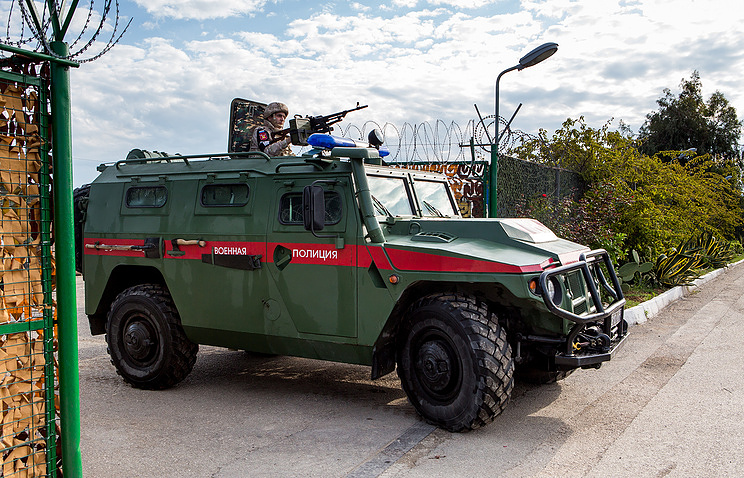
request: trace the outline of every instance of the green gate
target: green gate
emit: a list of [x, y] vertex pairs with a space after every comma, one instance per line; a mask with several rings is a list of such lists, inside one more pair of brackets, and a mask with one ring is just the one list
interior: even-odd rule
[[41, 70], [48, 74], [48, 64], [11, 62], [5, 61], [0, 72], [0, 229], [1, 239], [0, 288], [0, 433], [2, 460], [1, 477], [58, 476], [57, 445], [59, 428], [55, 348], [55, 322], [56, 308], [54, 298], [55, 269], [53, 258], [49, 137], [48, 83]]

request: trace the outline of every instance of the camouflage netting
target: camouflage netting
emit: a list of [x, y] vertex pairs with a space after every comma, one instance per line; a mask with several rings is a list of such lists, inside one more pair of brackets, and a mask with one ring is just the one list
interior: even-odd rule
[[[26, 77], [2, 71], [0, 78], [0, 229], [2, 259], [0, 263], [0, 377], [0, 450], [1, 456], [0, 477], [35, 477], [53, 475], [54, 447], [58, 431], [55, 401], [54, 315], [55, 311], [52, 295], [53, 262], [51, 255], [51, 224], [49, 174], [41, 133], [46, 120], [46, 107], [41, 98], [41, 88], [17, 81]], [[24, 73], [37, 73], [37, 65], [24, 65]]]
[[518, 217], [525, 206], [530, 200], [541, 196], [555, 199], [555, 200], [569, 196], [577, 199], [583, 194], [585, 186], [579, 175], [571, 171], [559, 168], [550, 167], [501, 155], [498, 164], [497, 217]]

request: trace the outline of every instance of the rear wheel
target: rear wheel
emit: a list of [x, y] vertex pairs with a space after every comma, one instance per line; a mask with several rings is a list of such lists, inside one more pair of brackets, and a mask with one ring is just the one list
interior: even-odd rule
[[441, 294], [427, 297], [419, 301], [411, 310], [402, 330], [398, 356], [398, 372], [404, 389], [414, 407], [429, 422], [445, 429], [456, 432], [474, 429], [486, 424], [503, 411], [510, 397], [513, 386], [513, 359], [505, 330], [499, 324], [497, 318], [484, 304], [464, 295], [447, 295]]
[[188, 340], [181, 326], [179, 317], [169, 293], [157, 284], [144, 284], [129, 288], [119, 294], [111, 306], [108, 316], [106, 337], [112, 362], [125, 381], [138, 388], [147, 389], [162, 389], [171, 387], [184, 379], [191, 371], [196, 361], [198, 346]]

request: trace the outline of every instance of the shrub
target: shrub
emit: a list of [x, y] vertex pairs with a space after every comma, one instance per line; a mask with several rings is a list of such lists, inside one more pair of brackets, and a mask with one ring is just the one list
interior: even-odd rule
[[616, 230], [615, 225], [621, 220], [620, 209], [628, 205], [628, 199], [618, 194], [617, 190], [610, 184], [596, 184], [591, 186], [581, 199], [575, 201], [570, 197], [556, 199], [543, 194], [526, 200], [523, 206], [517, 208], [518, 215], [537, 219], [562, 237], [593, 248], [601, 248], [607, 250], [615, 262], [625, 258], [625, 234]]
[[588, 183], [588, 190], [579, 201], [533, 198], [527, 201], [525, 210], [552, 227], [562, 236], [591, 246], [614, 250], [614, 260], [619, 260], [631, 249], [649, 251], [654, 256], [695, 235], [701, 230], [717, 237], [732, 239], [742, 226], [742, 194], [737, 186], [740, 173], [736, 164], [708, 156], [686, 157], [684, 166], [677, 159], [681, 152], [664, 152], [652, 157], [640, 154], [631, 135], [623, 131], [610, 131], [609, 122], [599, 129], [589, 128], [582, 118], [568, 121], [549, 139], [543, 130], [538, 139], [526, 142], [513, 152], [522, 158], [562, 167], [578, 172]]

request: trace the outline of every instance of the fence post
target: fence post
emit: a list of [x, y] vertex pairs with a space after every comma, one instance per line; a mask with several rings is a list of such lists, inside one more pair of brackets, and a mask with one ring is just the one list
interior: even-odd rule
[[[54, 216], [58, 326], [61, 440], [63, 473], [65, 478], [82, 477], [80, 442], [80, 418], [76, 289], [74, 243], [73, 208], [72, 147], [70, 85], [69, 66], [52, 61], [51, 68], [52, 143]], [[61, 58], [68, 58], [68, 46], [65, 42], [55, 41], [50, 43], [52, 51]]]
[[497, 182], [498, 172], [498, 161], [499, 157], [498, 150], [498, 143], [491, 145], [491, 159], [489, 167], [488, 202], [488, 217], [497, 217], [497, 198], [498, 186]]

